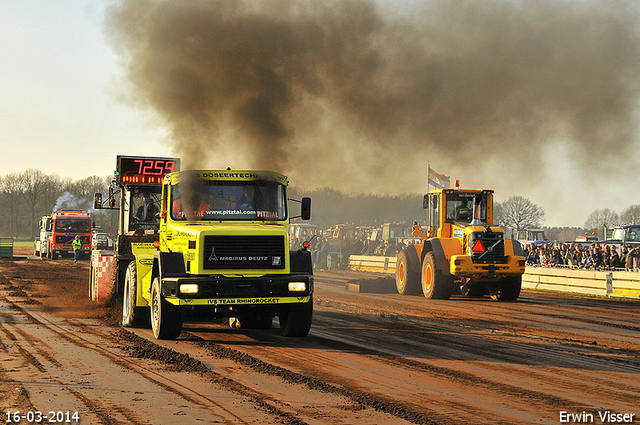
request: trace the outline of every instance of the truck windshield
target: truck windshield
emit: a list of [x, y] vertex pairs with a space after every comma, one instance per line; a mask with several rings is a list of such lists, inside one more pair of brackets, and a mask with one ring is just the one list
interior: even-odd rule
[[[457, 221], [470, 223], [473, 217], [474, 209], [474, 201], [477, 194], [469, 193], [448, 193], [446, 196], [447, 222], [453, 222]], [[486, 195], [482, 195], [481, 200], [480, 216], [475, 218], [480, 219], [481, 222], [486, 223], [486, 213], [487, 199]]]
[[91, 219], [87, 218], [57, 218], [55, 222], [55, 231], [63, 233], [68, 232], [83, 233], [87, 233], [91, 232]]
[[287, 219], [285, 187], [278, 183], [266, 181], [252, 181], [248, 182], [236, 181], [215, 181], [203, 180], [201, 185], [199, 184], [188, 194], [179, 183], [172, 186], [170, 207], [172, 220], [186, 220], [191, 219], [225, 221], [245, 220], [278, 221]]

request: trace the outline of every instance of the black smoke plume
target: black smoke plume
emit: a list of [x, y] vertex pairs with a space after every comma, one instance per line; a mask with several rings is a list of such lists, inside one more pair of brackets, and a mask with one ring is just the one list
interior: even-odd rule
[[400, 193], [424, 189], [427, 161], [440, 172], [461, 176], [479, 187], [536, 181], [548, 154], [561, 144], [574, 165], [598, 171], [607, 161], [628, 157], [637, 149], [637, 114], [640, 51], [638, 11], [633, 2], [538, 0], [483, 0], [384, 1], [358, 0], [316, 1], [290, 0], [201, 0], [179, 1], [123, 0], [111, 7], [106, 24], [111, 42], [123, 58], [134, 101], [157, 112], [170, 129], [175, 153], [182, 157], [183, 168], [266, 168], [286, 173], [298, 187], [331, 187], [349, 193]]

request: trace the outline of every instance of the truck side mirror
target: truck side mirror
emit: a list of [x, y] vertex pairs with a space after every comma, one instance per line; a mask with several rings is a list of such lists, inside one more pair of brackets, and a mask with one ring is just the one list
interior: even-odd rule
[[302, 220], [310, 220], [311, 216], [311, 198], [307, 197], [303, 197], [301, 203], [301, 216]]
[[101, 209], [102, 207], [102, 194], [100, 193], [95, 193], [94, 196], [94, 209]]
[[429, 207], [428, 194], [425, 194], [423, 198], [423, 209], [427, 209]]

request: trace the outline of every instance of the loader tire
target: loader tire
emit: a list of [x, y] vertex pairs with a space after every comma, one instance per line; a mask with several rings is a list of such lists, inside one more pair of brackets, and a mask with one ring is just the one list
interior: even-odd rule
[[421, 290], [420, 281], [420, 274], [412, 270], [408, 254], [406, 250], [403, 250], [398, 254], [396, 266], [396, 286], [397, 290], [400, 295], [419, 295]]
[[431, 253], [427, 253], [423, 261], [421, 279], [421, 283], [424, 296], [429, 299], [437, 299], [446, 300], [451, 297], [451, 289], [452, 279], [444, 276], [441, 272], [437, 270], [436, 265], [435, 256]]

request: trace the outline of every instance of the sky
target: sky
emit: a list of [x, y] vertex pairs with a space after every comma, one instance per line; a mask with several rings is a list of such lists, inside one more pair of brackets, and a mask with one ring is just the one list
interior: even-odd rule
[[498, 203], [512, 196], [524, 196], [546, 211], [543, 225], [581, 227], [593, 210], [608, 208], [620, 213], [630, 205], [640, 204], [639, 182], [640, 146], [637, 129], [640, 73], [640, 44], [638, 14], [633, 2], [516, 0], [342, 1], [313, 2], [286, 0], [264, 2], [160, 1], [143, 0], [97, 1], [4, 0], [0, 5], [0, 145], [3, 149], [0, 176], [32, 169], [73, 179], [112, 174], [116, 155], [179, 156], [187, 168], [266, 168], [285, 173], [295, 187], [310, 190], [329, 187], [348, 193], [400, 194], [425, 192], [428, 166], [466, 187], [495, 189]]
[[18, 173], [30, 168], [76, 180], [95, 175], [106, 177], [114, 172], [116, 154], [145, 155], [171, 155], [171, 147], [159, 143], [166, 131], [150, 112], [123, 103], [122, 66], [112, 48], [106, 43], [104, 29], [105, 2], [89, 0], [63, 2], [43, 0], [7, 0], [0, 2], [0, 144], [3, 149], [0, 174]]

